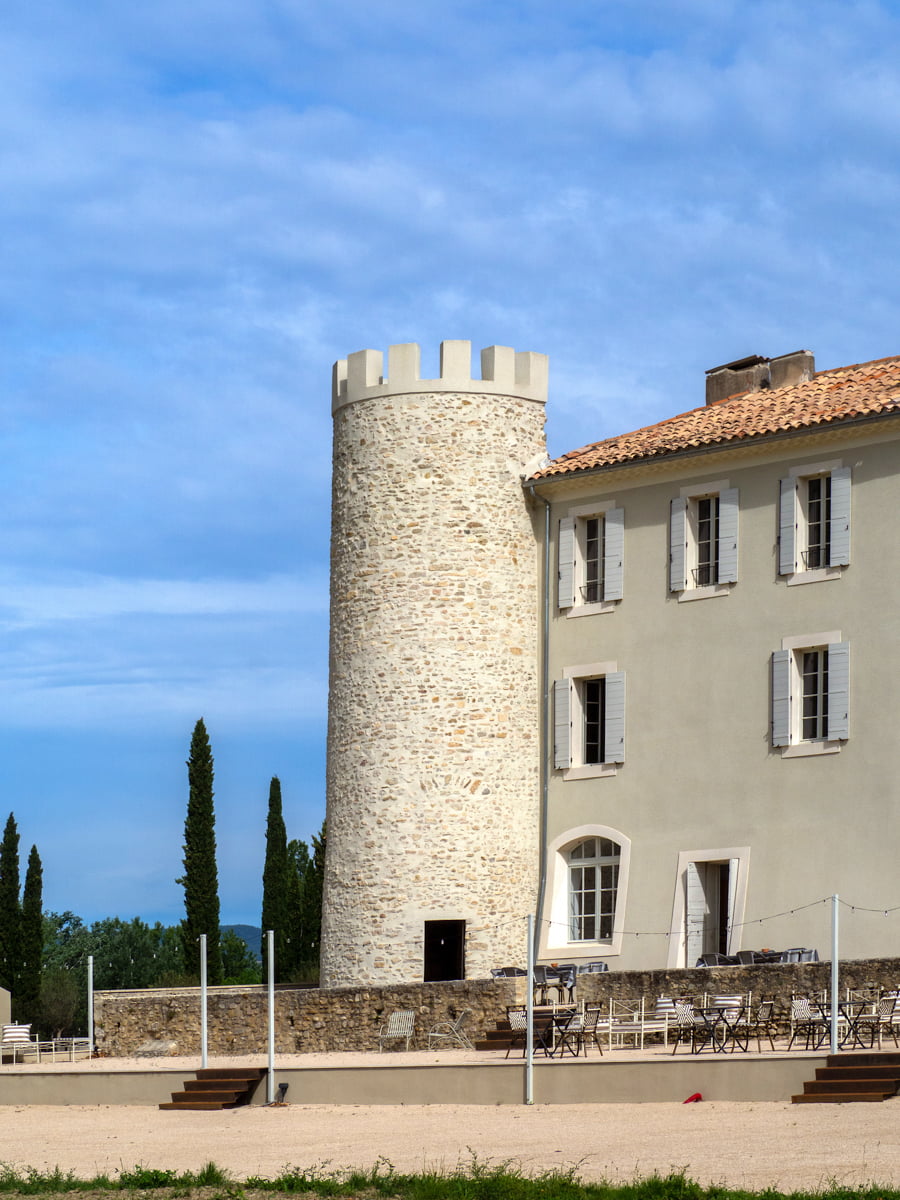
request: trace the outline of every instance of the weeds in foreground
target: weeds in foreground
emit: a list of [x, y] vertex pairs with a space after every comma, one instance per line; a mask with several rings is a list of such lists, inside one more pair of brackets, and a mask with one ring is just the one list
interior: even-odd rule
[[628, 1184], [588, 1183], [580, 1179], [577, 1166], [528, 1176], [513, 1162], [485, 1163], [475, 1157], [450, 1172], [427, 1171], [412, 1175], [398, 1173], [387, 1159], [379, 1159], [373, 1167], [363, 1171], [340, 1172], [331, 1169], [327, 1162], [308, 1167], [285, 1166], [277, 1177], [252, 1176], [240, 1182], [210, 1161], [196, 1172], [180, 1172], [137, 1164], [112, 1178], [101, 1174], [85, 1181], [59, 1168], [44, 1173], [31, 1168], [21, 1170], [0, 1161], [0, 1195], [49, 1195], [74, 1192], [109, 1193], [110, 1200], [123, 1193], [166, 1192], [166, 1200], [190, 1199], [194, 1190], [203, 1189], [202, 1200], [248, 1200], [248, 1193], [269, 1193], [355, 1200], [376, 1200], [379, 1196], [395, 1200], [900, 1200], [900, 1190], [872, 1185], [856, 1188], [832, 1183], [817, 1191], [782, 1193], [772, 1189], [757, 1192], [698, 1184], [683, 1173], [655, 1175]]

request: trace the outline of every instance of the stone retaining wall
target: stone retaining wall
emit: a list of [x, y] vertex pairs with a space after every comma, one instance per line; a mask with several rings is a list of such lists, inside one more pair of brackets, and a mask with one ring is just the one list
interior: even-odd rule
[[[494, 1027], [509, 1005], [525, 1002], [524, 979], [492, 979], [440, 983], [322, 989], [303, 989], [281, 985], [275, 995], [276, 1051], [280, 1053], [378, 1049], [378, 1032], [390, 1011], [414, 1008], [419, 1048], [427, 1046], [427, 1031], [441, 1021], [454, 1019], [464, 1008], [472, 1010], [467, 1026], [474, 1039]], [[787, 1010], [792, 992], [819, 992], [830, 987], [830, 963], [776, 964], [747, 967], [609, 973], [579, 977], [578, 1000], [588, 1003], [643, 996], [651, 1008], [658, 996], [702, 998], [704, 994], [752, 991], [755, 1000], [772, 996]], [[200, 1051], [199, 988], [96, 992], [95, 996], [95, 1037], [100, 1052], [113, 1056], [132, 1056], [151, 1041], [159, 1054], [192, 1054]], [[208, 1047], [212, 1055], [266, 1053], [267, 993], [262, 985], [208, 989]], [[840, 988], [900, 987], [900, 959], [851, 960], [840, 964]]]
[[[427, 1032], [440, 1021], [453, 1020], [463, 1009], [472, 1009], [467, 1028], [476, 1032], [493, 1027], [507, 1006], [523, 1000], [525, 992], [518, 980], [471, 980], [445, 983], [322, 989], [304, 989], [281, 985], [275, 993], [276, 1053], [378, 1049], [378, 1033], [390, 1012], [403, 1009], [416, 1010], [417, 1046], [427, 1046]], [[116, 1056], [135, 1055], [146, 1043], [155, 1043], [155, 1053], [180, 1055], [200, 1052], [199, 989], [195, 988], [95, 992], [95, 1039], [101, 1053]], [[208, 1050], [213, 1055], [265, 1053], [267, 1048], [267, 993], [264, 986], [210, 988], [208, 992]]]

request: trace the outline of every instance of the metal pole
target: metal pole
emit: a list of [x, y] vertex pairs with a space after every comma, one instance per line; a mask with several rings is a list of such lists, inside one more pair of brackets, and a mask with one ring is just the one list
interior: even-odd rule
[[199, 937], [200, 951], [200, 992], [201, 1010], [200, 1014], [201, 1022], [201, 1068], [206, 1068], [208, 1061], [207, 1012], [207, 935], [202, 933]]
[[275, 1046], [275, 1021], [274, 998], [275, 965], [274, 960], [274, 931], [266, 930], [267, 948], [268, 1002], [268, 1061], [267, 1084], [267, 1103], [273, 1104], [275, 1096], [274, 1064]]
[[534, 916], [530, 912], [527, 917], [526, 994], [526, 1061], [525, 1084], [525, 1103], [529, 1105], [534, 1103], [534, 1086], [533, 1079], [534, 1057], [533, 1051], [534, 1015], [533, 993], [534, 985]]
[[831, 985], [831, 1033], [830, 1050], [832, 1054], [836, 1054], [838, 1050], [838, 1026], [839, 992], [838, 987], [839, 977], [838, 924], [839, 900], [838, 894], [832, 894], [832, 942]]
[[88, 1023], [88, 1032], [89, 1052], [93, 1056], [94, 1048], [94, 989], [93, 970], [94, 960], [92, 954], [87, 957]]

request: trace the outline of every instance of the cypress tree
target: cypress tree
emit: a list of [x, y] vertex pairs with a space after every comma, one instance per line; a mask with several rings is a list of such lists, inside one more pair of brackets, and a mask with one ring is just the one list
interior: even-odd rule
[[266, 851], [263, 875], [262, 926], [262, 981], [268, 980], [267, 930], [273, 930], [274, 956], [276, 981], [283, 982], [290, 967], [287, 949], [289, 938], [289, 878], [287, 840], [282, 808], [281, 786], [278, 777], [273, 777], [270, 783], [266, 837]]
[[221, 983], [223, 976], [219, 921], [220, 914], [217, 877], [214, 809], [213, 804], [213, 758], [205, 725], [202, 718], [195, 723], [188, 762], [189, 795], [184, 837], [184, 875], [176, 881], [184, 887], [186, 917], [180, 926], [185, 970], [191, 976], [200, 977], [200, 934], [207, 934], [208, 981], [211, 985]]
[[303, 878], [310, 864], [309, 849], [306, 841], [290, 840], [287, 849], [288, 871], [288, 935], [281, 974], [284, 980], [294, 982], [303, 981], [304, 961], [302, 901]]
[[312, 855], [302, 878], [300, 892], [300, 901], [302, 940], [302, 964], [307, 978], [318, 978], [320, 950], [326, 843], [326, 824], [324, 819], [319, 835], [312, 835]]
[[15, 996], [18, 989], [18, 978], [21, 959], [21, 914], [19, 900], [19, 836], [14, 815], [10, 813], [0, 845], [0, 985]]
[[43, 942], [42, 889], [42, 865], [36, 846], [32, 846], [28, 860], [23, 890], [21, 914], [21, 963], [18, 992], [14, 1006], [14, 1013], [20, 1021], [35, 1022], [39, 1017]]

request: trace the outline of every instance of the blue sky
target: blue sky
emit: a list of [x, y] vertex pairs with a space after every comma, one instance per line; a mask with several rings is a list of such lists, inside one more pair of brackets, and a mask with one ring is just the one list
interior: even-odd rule
[[547, 433], [552, 455], [703, 403], [703, 370], [745, 355], [813, 349], [820, 369], [900, 353], [900, 3], [841, 0], [471, 0], [197, 0], [124, 6], [119, 0], [13, 2], [0, 32], [0, 395], [0, 623], [0, 740], [5, 812], [16, 813], [24, 854], [36, 842], [44, 862], [46, 908], [178, 921], [187, 752], [194, 721], [203, 715], [214, 747], [222, 920], [258, 923], [268, 778], [281, 776], [289, 835], [308, 839], [324, 815], [331, 363], [353, 350], [418, 340], [430, 376], [444, 337], [548, 353], [552, 364]]

